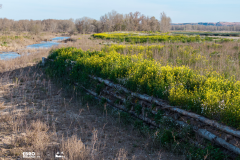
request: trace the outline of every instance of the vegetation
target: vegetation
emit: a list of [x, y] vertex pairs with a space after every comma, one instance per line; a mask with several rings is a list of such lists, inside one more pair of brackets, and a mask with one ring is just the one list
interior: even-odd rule
[[215, 38], [207, 37], [205, 37], [203, 38], [198, 35], [196, 36], [175, 35], [162, 34], [158, 34], [142, 35], [135, 33], [96, 33], [98, 34], [93, 34], [93, 37], [96, 38], [111, 40], [115, 40], [121, 42], [141, 43], [148, 43], [167, 42], [184, 42], [182, 43], [191, 42], [198, 42], [207, 41], [211, 41]]
[[[240, 120], [239, 116], [240, 108], [240, 82], [236, 81], [234, 77], [228, 79], [216, 72], [207, 72], [203, 75], [198, 74], [197, 72], [185, 66], [176, 67], [168, 65], [163, 66], [157, 61], [144, 58], [142, 54], [127, 56], [129, 55], [122, 55], [114, 51], [107, 52], [101, 51], [87, 51], [85, 52], [80, 49], [73, 48], [63, 48], [53, 51], [53, 53], [48, 57], [55, 60], [56, 65], [53, 72], [58, 75], [63, 76], [67, 74], [65, 71], [65, 61], [68, 60], [70, 66], [70, 61], [77, 61], [77, 64], [73, 66], [73, 70], [69, 77], [73, 81], [86, 81], [86, 86], [88, 81], [88, 75], [94, 75], [106, 79], [110, 79], [117, 83], [121, 83], [129, 89], [138, 92], [147, 94], [156, 97], [169, 100], [172, 105], [181, 106], [181, 107], [220, 121], [234, 127], [239, 128]], [[119, 79], [125, 79], [124, 83], [118, 80]], [[77, 73], [81, 70], [81, 74]]]
[[[57, 49], [50, 51], [49, 58], [53, 59], [54, 63], [45, 68], [47, 73], [55, 78], [59, 78], [66, 86], [54, 89], [56, 90], [53, 95], [51, 87], [45, 88], [44, 92], [49, 92], [53, 96], [57, 95], [61, 92], [60, 88], [68, 88], [77, 100], [81, 99], [89, 102], [96, 103], [92, 96], [86, 95], [81, 93], [80, 98], [74, 95], [80, 95], [74, 92], [80, 88], [70, 86], [77, 82], [87, 88], [91, 88], [94, 82], [90, 82], [88, 75], [92, 75], [101, 77], [123, 85], [132, 91], [143, 93], [160, 98], [168, 100], [171, 104], [211, 118], [236, 128], [240, 128], [239, 124], [240, 85], [239, 81], [240, 75], [239, 68], [239, 47], [237, 42], [229, 42], [225, 41], [213, 42], [189, 43], [181, 43], [184, 41], [177, 41], [173, 44], [168, 41], [161, 41], [165, 44], [150, 44], [152, 42], [160, 42], [158, 41], [149, 41], [149, 46], [145, 43], [141, 43], [136, 39], [129, 44], [119, 45], [120, 44], [108, 45], [104, 45], [100, 51], [97, 51], [105, 40], [99, 39], [90, 39], [81, 37], [75, 42], [70, 42], [70, 46], [76, 46]], [[191, 159], [223, 159], [225, 158], [224, 154], [210, 144], [204, 142], [205, 148], [197, 147], [187, 139], [191, 133], [188, 129], [176, 128], [170, 121], [163, 118], [164, 113], [160, 112], [156, 115], [151, 114], [150, 108], [144, 111], [150, 119], [154, 119], [157, 124], [162, 124], [167, 127], [163, 129], [152, 129], [142, 121], [132, 118], [130, 114], [118, 111], [109, 111], [106, 108], [106, 100], [102, 98], [102, 104], [97, 104], [95, 109], [90, 107], [91, 111], [100, 107], [105, 114], [115, 113], [114, 117], [125, 124], [131, 124], [144, 136], [149, 136], [154, 139], [154, 143], [160, 142], [161, 146], [175, 152], [186, 155], [186, 158]], [[163, 34], [159, 32], [143, 31], [144, 37], [159, 36], [170, 36], [167, 34]], [[95, 91], [99, 96], [105, 86], [103, 84], [95, 83]], [[143, 107], [137, 102], [135, 108], [136, 113], [140, 115]], [[122, 34], [121, 37], [136, 36], [140, 35], [133, 33], [113, 33], [115, 34]], [[67, 113], [70, 109], [66, 105], [65, 96], [61, 98]], [[13, 80], [17, 83], [25, 80], [17, 77]], [[15, 65], [8, 63], [4, 63], [9, 67], [3, 66], [3, 68], [9, 68]], [[131, 104], [127, 100], [126, 108], [131, 109]], [[88, 104], [91, 104], [86, 102], [86, 112], [90, 112]], [[72, 65], [72, 61], [77, 61], [76, 65]], [[27, 62], [20, 59], [15, 61], [21, 61], [21, 63]], [[68, 102], [72, 101], [72, 97], [69, 97]], [[15, 40], [21, 39], [19, 35]], [[116, 105], [121, 102], [115, 101]], [[73, 72], [69, 72], [71, 67]], [[47, 114], [52, 114], [50, 110]], [[65, 151], [69, 154], [69, 149]], [[45, 76], [42, 82], [45, 82]], [[35, 55], [39, 58], [40, 55]], [[38, 96], [42, 95], [40, 92]], [[62, 116], [62, 113], [58, 115]]]
[[0, 19], [0, 31], [4, 34], [9, 34], [10, 31], [14, 31], [18, 33], [25, 32], [29, 32], [33, 34], [38, 34], [41, 32], [66, 32], [72, 34], [76, 33], [76, 32], [84, 34], [89, 33], [111, 32], [114, 31], [159, 31], [166, 32], [170, 30], [170, 25], [171, 21], [170, 17], [167, 17], [163, 11], [159, 20], [155, 16], [149, 17], [144, 15], [139, 12], [132, 13], [126, 14], [120, 14], [115, 11], [112, 11], [100, 17], [100, 20], [96, 20], [91, 18], [85, 17], [80, 18], [75, 20], [74, 19], [62, 20], [49, 19], [41, 20], [22, 20], [16, 21], [4, 18], [5, 19]]
[[171, 32], [175, 34], [181, 34], [192, 35], [196, 35], [211, 36], [240, 36], [240, 33], [239, 32], [227, 33], [222, 32], [224, 33], [218, 32]]
[[238, 32], [240, 31], [240, 27], [239, 24], [232, 25], [228, 24], [223, 24], [222, 27], [220, 23], [220, 25], [213, 24], [215, 25], [210, 25], [204, 24], [206, 25], [199, 23], [201, 24], [175, 24], [171, 26], [171, 30], [176, 31], [207, 31], [214, 32], [231, 31], [238, 31]]

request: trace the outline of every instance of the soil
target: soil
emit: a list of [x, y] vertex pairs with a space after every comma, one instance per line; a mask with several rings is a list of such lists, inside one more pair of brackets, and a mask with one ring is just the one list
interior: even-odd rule
[[[76, 95], [73, 91], [61, 87], [60, 85], [48, 78], [40, 67], [36, 65], [25, 67], [1, 74], [0, 75], [0, 159], [17, 159], [22, 157], [22, 152], [35, 150], [41, 144], [26, 144], [26, 141], [19, 141], [19, 139], [26, 138], [31, 133], [35, 133], [36, 128], [26, 127], [37, 122], [49, 127], [47, 134], [43, 131], [39, 131], [49, 141], [40, 141], [42, 145], [41, 159], [45, 157], [44, 150], [54, 152], [54, 148], [59, 147], [61, 143], [62, 139], [68, 139], [75, 135], [83, 142], [85, 146], [92, 149], [91, 155], [91, 159], [130, 159], [143, 160], [147, 159], [152, 160], [156, 159], [167, 160], [177, 160], [184, 159], [184, 157], [167, 152], [163, 149], [153, 145], [151, 140], [137, 131], [131, 126], [127, 126], [121, 123], [109, 113], [106, 113], [100, 110], [97, 102], [86, 101], [83, 95]], [[36, 137], [32, 138], [32, 142], [37, 142], [36, 140], [41, 138]]]

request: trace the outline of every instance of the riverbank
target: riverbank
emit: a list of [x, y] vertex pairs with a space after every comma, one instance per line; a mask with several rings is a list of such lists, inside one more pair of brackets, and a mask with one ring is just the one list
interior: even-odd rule
[[0, 54], [4, 52], [16, 52], [20, 54], [21, 54], [22, 50], [26, 48], [26, 46], [35, 44], [40, 43], [43, 41], [51, 41], [51, 39], [57, 37], [66, 36], [65, 34], [59, 33], [44, 32], [39, 34], [40, 35], [34, 35], [27, 33], [23, 33], [19, 35], [18, 35], [14, 32], [8, 35], [0, 35]]

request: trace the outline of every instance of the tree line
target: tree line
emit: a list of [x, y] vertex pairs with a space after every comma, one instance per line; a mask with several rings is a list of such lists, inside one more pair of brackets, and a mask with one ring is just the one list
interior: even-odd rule
[[93, 19], [88, 17], [84, 17], [74, 20], [75, 19], [61, 20], [52, 19], [42, 20], [22, 20], [16, 21], [11, 19], [3, 18], [0, 19], [0, 31], [7, 34], [10, 31], [14, 31], [19, 33], [24, 32], [30, 32], [36, 34], [43, 31], [52, 32], [67, 32], [72, 33], [76, 32], [81, 33], [94, 33], [118, 31], [159, 31], [166, 32], [170, 30], [171, 26], [171, 18], [167, 16], [164, 12], [160, 14], [159, 20], [153, 16], [151, 17], [145, 15], [138, 12], [126, 14], [122, 14], [112, 11], [102, 16], [101, 16], [99, 20]]
[[0, 19], [0, 30], [3, 34], [7, 34], [11, 31], [14, 31], [18, 33], [25, 32], [30, 32], [34, 34], [38, 34], [38, 33], [43, 31], [54, 32], [69, 32], [74, 29], [75, 26], [74, 21], [73, 19], [65, 20], [56, 20], [52, 19], [42, 20], [22, 20], [16, 21], [11, 19], [3, 18], [5, 19]]
[[190, 31], [188, 30], [203, 31], [240, 31], [240, 26], [213, 26], [197, 25], [192, 25], [188, 24], [186, 25], [173, 25], [171, 26], [171, 30], [175, 31], [182, 30], [186, 30]]
[[171, 25], [171, 18], [167, 16], [164, 12], [160, 14], [160, 16], [156, 18], [155, 16], [150, 17], [140, 13], [138, 11], [133, 13], [131, 12], [128, 14], [122, 14], [112, 11], [100, 17], [100, 19], [98, 20], [87, 17], [83, 17], [75, 20], [74, 19], [60, 20], [53, 19], [39, 20], [21, 20], [17, 21], [10, 19], [4, 18], [0, 18], [0, 30], [3, 34], [7, 34], [11, 31], [14, 31], [18, 33], [25, 32], [29, 32], [35, 34], [37, 34], [44, 31], [49, 32], [67, 32], [71, 34], [78, 32], [83, 34], [92, 33], [108, 32], [117, 31], [160, 31], [164, 33], [172, 30], [176, 31], [177, 30], [193, 30], [216, 31], [240, 31], [240, 26], [215, 26], [193, 25]]

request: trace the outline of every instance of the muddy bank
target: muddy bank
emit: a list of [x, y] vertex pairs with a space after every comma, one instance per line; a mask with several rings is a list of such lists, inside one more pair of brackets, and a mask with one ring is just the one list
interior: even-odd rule
[[73, 42], [76, 42], [77, 40], [73, 38], [69, 38], [64, 40], [60, 41], [63, 43]]

